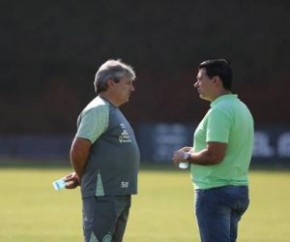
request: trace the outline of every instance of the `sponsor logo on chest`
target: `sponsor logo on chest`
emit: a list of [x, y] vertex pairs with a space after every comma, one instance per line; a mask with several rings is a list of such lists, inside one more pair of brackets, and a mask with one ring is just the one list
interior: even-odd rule
[[121, 123], [120, 126], [122, 129], [123, 130], [119, 136], [119, 142], [122, 143], [131, 143], [132, 141], [132, 140], [127, 130], [126, 131], [126, 127], [125, 124]]

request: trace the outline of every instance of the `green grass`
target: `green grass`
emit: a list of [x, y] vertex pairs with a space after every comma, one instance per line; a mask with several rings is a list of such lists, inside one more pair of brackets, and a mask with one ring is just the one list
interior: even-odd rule
[[[65, 241], [78, 242], [82, 241], [81, 204], [79, 190], [69, 190], [55, 191], [52, 186], [52, 181], [69, 172], [70, 168], [27, 168], [8, 167], [0, 169], [0, 189], [1, 193], [0, 204], [0, 216], [1, 220], [0, 233], [0, 241], [11, 242], [61, 242]], [[193, 191], [190, 181], [189, 173], [185, 171], [174, 170], [170, 168], [163, 166], [153, 169], [142, 169], [139, 178], [139, 195], [133, 197], [133, 203], [124, 242], [176, 242], [199, 241], [198, 232], [193, 213]], [[290, 172], [251, 171], [250, 175], [251, 185], [251, 204], [249, 209], [240, 224], [239, 242], [253, 241], [274, 242], [290, 241], [290, 211], [289, 207], [290, 199]]]

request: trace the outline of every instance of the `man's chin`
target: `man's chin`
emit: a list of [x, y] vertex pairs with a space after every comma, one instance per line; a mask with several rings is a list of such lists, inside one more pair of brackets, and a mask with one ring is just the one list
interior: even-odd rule
[[200, 94], [199, 97], [203, 100], [208, 101], [210, 100], [206, 97]]
[[204, 100], [205, 100], [205, 97], [200, 93], [199, 92], [199, 97]]
[[129, 102], [129, 97], [125, 99], [124, 99], [122, 104], [124, 104], [128, 102]]

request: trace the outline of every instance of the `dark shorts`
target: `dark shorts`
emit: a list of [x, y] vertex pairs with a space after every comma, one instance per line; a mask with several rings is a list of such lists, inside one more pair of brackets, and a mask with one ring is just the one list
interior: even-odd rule
[[123, 238], [125, 231], [130, 209], [131, 203], [131, 196], [130, 195], [126, 196], [113, 196], [95, 197], [91, 197], [83, 198], [83, 228], [84, 232], [85, 242], [97, 241], [102, 242], [121, 242]]

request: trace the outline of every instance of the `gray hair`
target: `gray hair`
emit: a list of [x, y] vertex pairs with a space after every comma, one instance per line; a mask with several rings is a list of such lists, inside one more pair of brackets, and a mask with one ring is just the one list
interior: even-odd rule
[[121, 61], [120, 59], [116, 60], [111, 59], [102, 64], [96, 73], [94, 83], [95, 92], [98, 94], [103, 91], [107, 90], [107, 81], [110, 80], [114, 80], [115, 82], [119, 82], [122, 78], [126, 77], [131, 81], [135, 80], [136, 76], [134, 71], [132, 67]]

